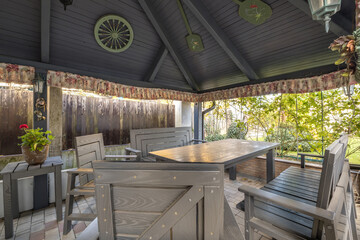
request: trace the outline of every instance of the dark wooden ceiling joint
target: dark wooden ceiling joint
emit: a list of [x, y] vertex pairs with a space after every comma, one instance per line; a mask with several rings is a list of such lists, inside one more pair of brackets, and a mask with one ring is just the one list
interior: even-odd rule
[[168, 53], [168, 51], [165, 45], [162, 45], [158, 52], [156, 57], [150, 68], [144, 78], [144, 81], [150, 82], [154, 82], [156, 76]]
[[[347, 35], [352, 33], [352, 27], [353, 25], [350, 20], [349, 20], [345, 17], [339, 13], [336, 14], [332, 16], [332, 20], [330, 23], [330, 31], [334, 33], [334, 34], [338, 36]], [[312, 17], [312, 15], [309, 6], [307, 2], [303, 0], [286, 0], [290, 3], [302, 11], [309, 16]], [[319, 24], [324, 25], [324, 21], [317, 21]]]
[[198, 91], [200, 90], [196, 82], [186, 64], [184, 60], [181, 56], [176, 47], [172, 41], [170, 35], [166, 29], [156, 13], [156, 12], [152, 5], [150, 4], [145, 0], [138, 0], [142, 8], [155, 29], [161, 39], [168, 50], [172, 56], [175, 62], [184, 76], [186, 80], [193, 90]]
[[50, 59], [50, 20], [51, 4], [51, 0], [41, 0], [41, 62], [49, 63]]
[[260, 79], [254, 70], [232, 42], [227, 36], [223, 29], [219, 26], [215, 19], [213, 18], [204, 4], [199, 0], [182, 0], [187, 6], [193, 14], [201, 23], [207, 30], [210, 34], [217, 42], [226, 53], [232, 60], [235, 64], [250, 80]]

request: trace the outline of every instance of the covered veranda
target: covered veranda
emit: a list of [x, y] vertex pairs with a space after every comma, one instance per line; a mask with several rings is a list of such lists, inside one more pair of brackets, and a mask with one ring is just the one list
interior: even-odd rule
[[[3, 167], [10, 162], [23, 161], [18, 145], [17, 134], [5, 129], [25, 123], [34, 129], [50, 130], [54, 136], [48, 154], [55, 169], [55, 158], [61, 156], [62, 171], [55, 177], [39, 174], [29, 182], [20, 178], [19, 185], [2, 183], [4, 204], [0, 238], [33, 239], [76, 239], [93, 222], [85, 217], [76, 218], [65, 212], [92, 214], [98, 221], [107, 222], [107, 217], [99, 213], [95, 195], [105, 195], [94, 189], [104, 183], [98, 180], [72, 200], [71, 174], [80, 175], [75, 184], [83, 185], [81, 176], [88, 174], [76, 168], [86, 168], [100, 178], [108, 170], [97, 161], [106, 159], [97, 155], [83, 166], [77, 137], [102, 133], [100, 152], [105, 142], [107, 154], [114, 153], [122, 160], [149, 162], [149, 159], [165, 162], [159, 170], [145, 164], [143, 170], [121, 164], [119, 171], [131, 170], [140, 172], [132, 179], [142, 179], [141, 171], [186, 172], [170, 178], [179, 180], [190, 169], [176, 165], [170, 166], [171, 162], [184, 162], [183, 166], [200, 160], [194, 156], [204, 156], [207, 143], [197, 144], [204, 141], [204, 116], [213, 108], [205, 109], [204, 102], [277, 94], [300, 94], [344, 88], [350, 91], [356, 83], [357, 69], [348, 77], [350, 62], [335, 64], [340, 54], [329, 49], [329, 45], [340, 36], [352, 34], [357, 29], [358, 3], [352, 0], [342, 0], [340, 8], [332, 17], [327, 34], [322, 20], [314, 20], [308, 2], [304, 0], [248, 0], [244, 1], [204, 0], [125, 0], [88, 1], [82, 0], [15, 0], [0, 2], [0, 71], [2, 120], [4, 127], [0, 139], [0, 154], [4, 156]], [[276, 155], [277, 143], [255, 142], [251, 141], [221, 142], [227, 150], [220, 150], [211, 162], [207, 155], [200, 164], [210, 164], [206, 168], [194, 167], [193, 171], [208, 171], [202, 174], [217, 174], [215, 186], [194, 176], [193, 183], [180, 184], [187, 195], [194, 186], [200, 185], [204, 192], [196, 206], [196, 217], [188, 210], [185, 216], [168, 218], [175, 222], [160, 238], [150, 234], [168, 228], [167, 224], [156, 225], [177, 203], [166, 194], [159, 200], [153, 200], [155, 207], [160, 203], [164, 205], [162, 210], [133, 210], [131, 202], [114, 211], [112, 232], [117, 239], [224, 239], [235, 227], [222, 217], [227, 206], [239, 230], [235, 239], [286, 239], [297, 238], [332, 239], [356, 239], [357, 232], [354, 224], [357, 206], [353, 193], [358, 191], [356, 169], [351, 170], [346, 159], [347, 136], [338, 131], [332, 148], [325, 145], [321, 163], [316, 165], [309, 163], [278, 161]], [[265, 222], [272, 216], [262, 213], [271, 211], [255, 204], [264, 192], [254, 192], [246, 187], [262, 188], [268, 184], [280, 189], [279, 199], [272, 195], [264, 195], [264, 203], [274, 204], [285, 213], [268, 226]], [[130, 188], [130, 182], [136, 189], [148, 183], [119, 179], [113, 184], [116, 174], [105, 183], [111, 185], [109, 196], [116, 202], [115, 188]], [[315, 208], [302, 209], [293, 202], [281, 206], [282, 197], [298, 200], [297, 187], [307, 196], [302, 203]], [[243, 175], [243, 170], [258, 161], [252, 159], [262, 159], [261, 165], [265, 172], [260, 176]], [[220, 202], [205, 199], [207, 189], [220, 189]], [[286, 186], [274, 186], [281, 181], [275, 177], [281, 175], [300, 178]], [[334, 216], [340, 201], [344, 201], [345, 217], [340, 220]], [[85, 98], [71, 97], [75, 95], [103, 97], [108, 100], [93, 100], [87, 105]], [[157, 136], [143, 140], [135, 140], [139, 130]], [[19, 164], [12, 169], [4, 168], [3, 177], [17, 174]], [[171, 149], [181, 146], [186, 148], [181, 153], [194, 152], [184, 157]], [[101, 240], [109, 231], [102, 231], [106, 224], [97, 225]], [[60, 218], [52, 202], [62, 201]], [[245, 208], [249, 213], [235, 207], [246, 196]], [[341, 235], [324, 232], [340, 225]], [[140, 213], [148, 216], [153, 214], [157, 219], [129, 217]], [[313, 181], [314, 189], [307, 189], [302, 184], [306, 181]], [[344, 188], [344, 199], [331, 201]], [[305, 219], [300, 223], [292, 219], [294, 212]], [[183, 235], [186, 229], [195, 229], [192, 237]], [[152, 188], [169, 188], [165, 181]], [[186, 141], [177, 135], [179, 131], [186, 131]], [[5, 218], [10, 212], [14, 218], [12, 225]], [[77, 148], [70, 157], [64, 157], [71, 148]], [[123, 228], [115, 226], [122, 221], [130, 224]], [[112, 202], [109, 207], [101, 207], [104, 211], [118, 206]], [[181, 223], [181, 219], [193, 219], [188, 225]], [[138, 193], [130, 196], [141, 196], [146, 203], [149, 199]], [[30, 194], [21, 191], [31, 185]], [[14, 200], [13, 191], [18, 192], [19, 200]], [[323, 189], [328, 189], [329, 196], [323, 197]], [[26, 166], [27, 173], [37, 167]], [[220, 211], [208, 215], [213, 207]], [[10, 198], [12, 204], [7, 210], [6, 203]], [[92, 172], [92, 161], [98, 168]], [[357, 61], [357, 55], [354, 51], [352, 60]], [[169, 141], [169, 134], [176, 139]], [[123, 145], [119, 149], [112, 145]], [[209, 232], [210, 227], [218, 229]]]

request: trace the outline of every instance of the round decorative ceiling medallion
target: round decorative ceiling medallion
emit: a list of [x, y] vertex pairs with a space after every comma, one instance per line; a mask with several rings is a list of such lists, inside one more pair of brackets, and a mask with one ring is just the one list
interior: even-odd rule
[[131, 26], [128, 21], [121, 17], [116, 15], [105, 15], [98, 20], [95, 25], [94, 30], [94, 35], [97, 42], [102, 48], [108, 51], [117, 53], [122, 52], [129, 48], [133, 41], [134, 35], [133, 30]]

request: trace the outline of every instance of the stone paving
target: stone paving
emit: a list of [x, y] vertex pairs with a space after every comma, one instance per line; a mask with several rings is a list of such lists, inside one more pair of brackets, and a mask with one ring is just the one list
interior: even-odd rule
[[[66, 235], [62, 235], [63, 221], [59, 222], [56, 221], [55, 205], [52, 205], [47, 208], [41, 210], [22, 212], [20, 218], [14, 220], [14, 227], [15, 239], [24, 239], [38, 240], [45, 239], [50, 240], [63, 239], [65, 240], [76, 239], [90, 222], [73, 222], [73, 229]], [[244, 199], [244, 194], [237, 190], [240, 183], [247, 184], [260, 189], [265, 183], [259, 179], [251, 179], [239, 176], [236, 181], [229, 180], [227, 174], [224, 182], [225, 186], [225, 195], [233, 212], [241, 230], [244, 234], [244, 212], [236, 208], [236, 204]], [[90, 213], [96, 211], [95, 199], [92, 197], [77, 197], [74, 206], [74, 213], [79, 212]], [[256, 240], [268, 240], [272, 238], [260, 232], [256, 232]], [[0, 220], [0, 240], [5, 239], [4, 225], [3, 220]], [[359, 219], [357, 224], [358, 228], [358, 232], [360, 232], [360, 221]], [[360, 208], [357, 206], [357, 212], [360, 212]], [[63, 213], [65, 206], [63, 201], [63, 203]]]

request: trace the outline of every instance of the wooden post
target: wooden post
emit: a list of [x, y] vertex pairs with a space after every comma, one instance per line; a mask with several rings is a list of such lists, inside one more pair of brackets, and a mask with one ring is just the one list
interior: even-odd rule
[[197, 139], [203, 139], [203, 134], [202, 117], [202, 102], [196, 102], [194, 106], [194, 138]]
[[268, 151], [267, 156], [267, 183], [268, 183], [275, 178], [275, 151], [276, 150], [272, 149]]
[[48, 103], [49, 109], [48, 113], [49, 125], [48, 124], [49, 129], [54, 137], [54, 138], [50, 146], [49, 155], [50, 156], [61, 156], [62, 152], [62, 89], [60, 88], [53, 87], [49, 87], [49, 96]]
[[[43, 81], [45, 81], [42, 93], [34, 92], [34, 112], [33, 119], [34, 117], [33, 125], [33, 129], [42, 128], [44, 132], [48, 129], [48, 125], [47, 114], [48, 107], [45, 103], [45, 109], [39, 108], [37, 110], [36, 103], [37, 100], [43, 98], [47, 104], [48, 96], [47, 86], [46, 82], [47, 78], [47, 70], [41, 70], [36, 72], [36, 76], [41, 77]], [[49, 203], [48, 178], [47, 174], [34, 177], [34, 189], [33, 193], [34, 201], [34, 210], [42, 208], [47, 207]], [[36, 110], [40, 111], [46, 119], [39, 119], [35, 112]]]

